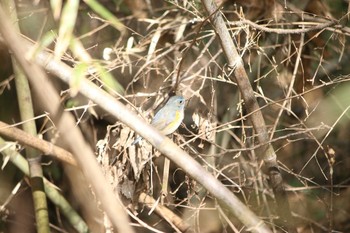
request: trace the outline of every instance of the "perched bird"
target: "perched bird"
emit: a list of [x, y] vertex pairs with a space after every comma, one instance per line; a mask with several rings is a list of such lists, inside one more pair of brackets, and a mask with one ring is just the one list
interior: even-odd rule
[[[151, 125], [161, 132], [162, 134], [167, 135], [172, 134], [180, 125], [184, 117], [184, 111], [185, 101], [184, 97], [180, 96], [173, 96], [171, 97], [170, 97], [166, 104], [156, 113], [152, 121], [151, 120]], [[142, 138], [141, 136], [138, 136], [135, 140], [131, 145], [135, 145], [135, 144], [139, 143]]]

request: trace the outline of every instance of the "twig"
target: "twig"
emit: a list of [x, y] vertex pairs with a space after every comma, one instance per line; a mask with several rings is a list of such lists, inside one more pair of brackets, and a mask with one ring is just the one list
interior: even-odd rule
[[212, 15], [210, 19], [217, 34], [227, 60], [228, 66], [232, 71], [229, 78], [236, 81], [248, 112], [252, 113], [249, 120], [251, 121], [260, 143], [265, 145], [260, 148], [270, 179], [277, 203], [279, 209], [283, 210], [283, 214], [281, 217], [283, 221], [288, 227], [288, 232], [296, 232], [295, 226], [291, 223], [289, 224], [292, 219], [288, 201], [286, 193], [284, 189], [282, 176], [277, 163], [277, 157], [271, 144], [269, 144], [269, 138], [264, 118], [258, 104], [247, 74], [244, 67], [242, 59], [239, 55], [223, 18], [220, 12], [216, 12], [218, 8], [212, 0], [201, 0], [209, 16]]
[[335, 24], [337, 23], [332, 21], [323, 23], [319, 23], [312, 27], [307, 28], [295, 29], [287, 29], [275, 28], [271, 28], [258, 24], [246, 19], [240, 19], [240, 21], [230, 22], [229, 25], [239, 26], [248, 25], [253, 28], [259, 30], [270, 33], [283, 34], [301, 34], [313, 31], [317, 31], [325, 29], [332, 26], [337, 25]]
[[[88, 226], [84, 221], [57, 189], [54, 185], [44, 178], [44, 186], [45, 192], [47, 196], [51, 201], [53, 203], [60, 209], [63, 214], [68, 220], [72, 226], [76, 229], [76, 231], [81, 233], [85, 233], [89, 232]], [[22, 155], [13, 150], [9, 148], [5, 148], [1, 146], [0, 151], [6, 156], [8, 156], [11, 162], [27, 176], [29, 176], [29, 170], [28, 163]], [[0, 137], [0, 145], [1, 145], [5, 145], [5, 141]]]
[[[173, 225], [178, 228], [181, 232], [187, 232], [185, 233], [193, 232], [193, 230], [190, 225], [189, 225], [178, 216], [170, 210], [164, 206], [158, 203], [155, 208], [155, 213], [162, 217], [163, 218], [172, 225]], [[139, 203], [145, 204], [150, 210], [154, 206], [156, 201], [150, 196], [144, 193], [141, 193], [139, 197]]]
[[[60, 103], [60, 99], [53, 86], [48, 80], [43, 70], [35, 63], [29, 61], [25, 56], [28, 47], [25, 47], [24, 41], [17, 35], [3, 10], [0, 4], [0, 31], [7, 45], [14, 55], [28, 77], [34, 90], [39, 97], [46, 109], [52, 116], [53, 121], [57, 125], [60, 132], [62, 141], [70, 147], [85, 175], [91, 183], [95, 193], [101, 202], [102, 206], [107, 213], [112, 222], [120, 232], [130, 233], [134, 232], [130, 225], [125, 211], [121, 205], [120, 201], [117, 200], [111, 188], [106, 181], [97, 163], [94, 153], [86, 143], [80, 130], [76, 127], [74, 118], [68, 113], [62, 111]], [[41, 63], [45, 64], [46, 60]]]
[[17, 141], [21, 144], [37, 149], [41, 151], [46, 155], [49, 155], [55, 157], [60, 160], [74, 166], [78, 166], [76, 161], [71, 153], [63, 149], [48, 142], [37, 137], [31, 135], [23, 131], [5, 123], [0, 121], [0, 134], [7, 137], [13, 139], [11, 140]]
[[[81, 93], [98, 105], [103, 109], [113, 115], [121, 121], [139, 134], [148, 141], [156, 148], [180, 167], [192, 177], [200, 183], [222, 203], [241, 221], [254, 232], [258, 232], [265, 233], [270, 232], [266, 225], [230, 191], [219, 181], [210, 174], [188, 154], [182, 150], [168, 138], [157, 131], [128, 108], [118, 101], [113, 97], [102, 90], [88, 80], [82, 80], [79, 90]], [[40, 52], [35, 58], [38, 63], [43, 65], [50, 72], [68, 84], [72, 78], [72, 69], [62, 62], [53, 60], [51, 55], [45, 52]], [[22, 44], [27, 44], [23, 40]], [[27, 43], [28, 47], [31, 46]]]
[[[35, 218], [37, 223], [36, 228], [38, 233], [46, 233], [50, 231], [49, 222], [49, 214], [45, 191], [44, 189], [43, 170], [41, 166], [41, 156], [38, 150], [28, 146], [25, 150], [29, 166], [29, 175], [33, 199], [35, 214]], [[29, 86], [29, 83], [27, 78], [14, 56], [12, 54], [11, 57], [15, 78], [16, 90], [20, 115], [21, 121], [27, 121], [22, 126], [24, 131], [30, 135], [37, 136], [37, 131], [35, 121], [29, 119], [34, 119], [34, 112], [32, 98]], [[14, 28], [19, 34], [20, 32], [16, 8], [14, 0], [4, 1], [9, 4], [7, 9], [10, 15], [12, 22], [16, 22]]]

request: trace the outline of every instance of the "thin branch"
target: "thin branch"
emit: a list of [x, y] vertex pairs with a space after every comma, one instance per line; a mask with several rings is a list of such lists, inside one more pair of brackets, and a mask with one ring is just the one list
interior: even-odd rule
[[[253, 28], [259, 30], [269, 33], [284, 34], [300, 34], [314, 31], [318, 31], [323, 30], [329, 27], [336, 25], [336, 22], [330, 21], [331, 22], [321, 23], [312, 23], [317, 25], [308, 28], [304, 28], [298, 29], [299, 28], [294, 29], [290, 29], [272, 28], [258, 24], [246, 19], [240, 19], [240, 21], [229, 22], [229, 25], [240, 26], [248, 25]], [[303, 26], [305, 26], [305, 22], [303, 22]]]
[[[89, 232], [88, 226], [84, 221], [57, 189], [57, 187], [44, 178], [43, 183], [44, 181], [44, 186], [45, 192], [47, 196], [51, 201], [53, 203], [58, 207], [70, 223], [76, 230], [76, 231], [81, 233], [85, 233]], [[11, 162], [27, 176], [29, 176], [29, 168], [28, 163], [22, 155], [13, 150], [9, 148], [5, 148], [6, 142], [0, 137], [0, 146], [1, 144], [0, 151], [6, 156], [8, 156]]]
[[[271, 232], [260, 219], [231, 192], [223, 184], [210, 174], [197, 162], [188, 154], [182, 150], [168, 138], [163, 135], [152, 127], [128, 108], [94, 84], [87, 80], [82, 80], [79, 90], [81, 93], [98, 105], [103, 109], [117, 118], [123, 123], [127, 125], [147, 140], [156, 148], [185, 171], [192, 177], [200, 183], [211, 193], [243, 223], [253, 232]], [[47, 71], [59, 78], [65, 82], [70, 83], [73, 76], [71, 67], [59, 61], [55, 61], [50, 53], [43, 52], [39, 52], [35, 58], [37, 63], [43, 65]], [[22, 44], [26, 44], [29, 49], [30, 43], [22, 41]]]
[[[25, 151], [27, 159], [29, 163], [29, 174], [34, 206], [36, 222], [37, 222], [36, 228], [38, 233], [46, 233], [50, 231], [49, 222], [49, 214], [43, 180], [43, 170], [41, 164], [41, 156], [38, 150], [28, 146]], [[36, 123], [32, 120], [28, 120], [34, 118], [34, 112], [32, 98], [29, 86], [29, 82], [20, 66], [13, 55], [11, 55], [12, 64], [15, 76], [16, 91], [21, 121], [25, 121], [22, 126], [25, 132], [35, 137], [37, 136]], [[9, 12], [12, 22], [15, 22], [14, 28], [19, 34], [20, 32], [16, 8], [14, 0], [5, 1], [8, 5], [6, 10]]]
[[97, 162], [94, 153], [86, 143], [80, 130], [76, 127], [74, 118], [68, 113], [63, 112], [60, 106], [60, 99], [53, 86], [48, 80], [45, 73], [36, 63], [28, 61], [25, 56], [28, 48], [24, 46], [23, 41], [14, 30], [10, 22], [1, 5], [0, 6], [0, 31], [7, 45], [14, 55], [31, 82], [32, 87], [42, 102], [46, 109], [51, 115], [61, 134], [61, 139], [70, 147], [85, 175], [91, 183], [95, 193], [101, 202], [103, 208], [106, 212], [111, 220], [113, 225], [117, 227], [118, 231], [129, 233], [134, 232], [130, 225], [125, 211], [121, 205], [121, 203], [113, 193], [112, 189], [105, 179]]
[[157, 204], [153, 197], [150, 196], [145, 193], [141, 193], [139, 197], [139, 203], [145, 204], [150, 209], [154, 208], [155, 212], [156, 213], [163, 218], [170, 224], [175, 226], [176, 227], [182, 232], [187, 232], [185, 233], [193, 232], [193, 230], [190, 225], [189, 225], [178, 216], [170, 210], [164, 206], [159, 204], [160, 203]]
[[218, 8], [212, 0], [201, 0], [208, 14], [211, 15], [210, 19], [217, 34], [227, 60], [228, 66], [232, 71], [229, 78], [236, 81], [248, 112], [252, 113], [249, 119], [251, 121], [260, 143], [266, 145], [261, 147], [259, 153], [262, 154], [270, 179], [272, 188], [273, 188], [278, 207], [278, 209], [283, 211], [281, 217], [285, 225], [289, 228], [289, 232], [296, 232], [295, 226], [291, 223], [292, 219], [289, 204], [286, 193], [284, 189], [282, 176], [277, 163], [277, 157], [273, 147], [269, 142], [269, 138], [265, 122], [251, 85], [247, 73], [246, 73], [242, 59], [238, 53], [224, 20], [220, 12], [216, 12]]
[[46, 155], [52, 156], [62, 161], [74, 166], [78, 166], [76, 161], [71, 153], [63, 149], [37, 137], [31, 135], [19, 129], [0, 121], [0, 134], [12, 140], [17, 141], [21, 144], [34, 148], [41, 151]]

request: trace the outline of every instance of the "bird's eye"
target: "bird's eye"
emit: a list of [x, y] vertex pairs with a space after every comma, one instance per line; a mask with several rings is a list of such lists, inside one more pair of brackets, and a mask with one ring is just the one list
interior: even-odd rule
[[179, 103], [182, 104], [185, 102], [182, 100], [180, 100]]

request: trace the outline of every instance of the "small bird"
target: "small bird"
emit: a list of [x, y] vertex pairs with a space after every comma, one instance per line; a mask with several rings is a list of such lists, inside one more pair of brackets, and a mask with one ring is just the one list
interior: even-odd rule
[[[166, 104], [156, 113], [152, 121], [151, 120], [151, 125], [161, 132], [162, 134], [167, 135], [171, 134], [179, 127], [181, 123], [184, 118], [184, 111], [185, 101], [184, 97], [180, 96], [174, 96], [170, 97]], [[140, 142], [142, 138], [141, 136], [138, 136], [131, 145], [134, 145]]]

